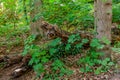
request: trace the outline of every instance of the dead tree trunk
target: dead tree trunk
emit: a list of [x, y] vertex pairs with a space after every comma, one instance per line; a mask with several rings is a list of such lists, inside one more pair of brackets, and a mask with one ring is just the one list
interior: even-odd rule
[[[112, 0], [96, 0], [94, 1], [95, 9], [95, 24], [97, 32], [96, 38], [97, 38], [102, 41], [105, 39], [109, 40], [110, 42], [111, 40], [111, 31], [112, 17]], [[107, 44], [104, 50], [102, 51], [104, 52], [106, 56], [110, 56], [110, 47], [109, 49], [110, 45], [111, 44]]]

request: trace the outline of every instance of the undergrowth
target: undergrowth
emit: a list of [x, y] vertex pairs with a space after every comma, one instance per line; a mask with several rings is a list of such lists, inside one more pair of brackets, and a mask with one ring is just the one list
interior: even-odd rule
[[[113, 64], [113, 62], [111, 62], [110, 58], [101, 59], [102, 56], [104, 56], [104, 53], [98, 51], [98, 49], [102, 49], [104, 47], [103, 43], [102, 45], [98, 39], [92, 39], [91, 41], [87, 39], [83, 39], [78, 35], [80, 34], [72, 34], [74, 35], [70, 35], [68, 40], [67, 43], [63, 43], [60, 38], [56, 38], [46, 45], [46, 47], [41, 47], [37, 45], [34, 44], [35, 36], [33, 35], [29, 36], [27, 40], [25, 40], [25, 48], [23, 54], [24, 55], [28, 54], [28, 53], [32, 55], [32, 57], [30, 61], [29, 60], [29, 65], [32, 65], [34, 70], [37, 74], [37, 76], [44, 74], [44, 76], [43, 80], [49, 79], [49, 80], [53, 79], [58, 80], [62, 78], [62, 77], [66, 75], [69, 76], [74, 73], [73, 72], [73, 71], [68, 68], [70, 66], [66, 66], [66, 64], [60, 59], [69, 55], [74, 55], [78, 54], [85, 55], [77, 61], [77, 65], [80, 67], [80, 71], [84, 73], [89, 72], [94, 72], [95, 74], [99, 74], [103, 72], [107, 72]], [[83, 46], [87, 44], [88, 45], [87, 43], [89, 43], [89, 45], [88, 49]], [[86, 48], [87, 52], [86, 53], [82, 53]], [[42, 45], [44, 45], [43, 43]]]

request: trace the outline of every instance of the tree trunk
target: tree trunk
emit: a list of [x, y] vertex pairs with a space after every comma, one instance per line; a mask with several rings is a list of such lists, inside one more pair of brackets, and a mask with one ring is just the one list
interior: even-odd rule
[[26, 0], [23, 0], [24, 12], [24, 14], [27, 26], [29, 24], [27, 14], [26, 2]]
[[[39, 35], [42, 36], [43, 35], [43, 31], [42, 33], [40, 26], [41, 26], [41, 18], [42, 17], [38, 16], [41, 12], [41, 8], [42, 2], [41, 0], [31, 0], [31, 9], [32, 9], [30, 13], [30, 23], [31, 33], [37, 36]], [[36, 16], [37, 14], [37, 18]]]
[[[95, 24], [97, 32], [96, 38], [97, 38], [102, 41], [104, 40], [105, 41], [104, 39], [111, 41], [111, 31], [112, 17], [112, 0], [96, 0], [94, 1], [95, 13]], [[109, 49], [110, 45], [111, 44], [107, 44], [105, 48], [104, 50], [103, 48], [103, 52], [105, 52], [106, 56], [110, 56], [110, 47]]]

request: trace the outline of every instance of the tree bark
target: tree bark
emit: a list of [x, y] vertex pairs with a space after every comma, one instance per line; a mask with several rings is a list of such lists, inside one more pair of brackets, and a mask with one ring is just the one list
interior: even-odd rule
[[43, 31], [42, 33], [40, 26], [41, 26], [41, 18], [39, 15], [36, 20], [35, 18], [37, 14], [38, 16], [41, 12], [41, 9], [42, 1], [40, 0], [31, 0], [31, 9], [32, 9], [30, 13], [30, 23], [31, 33], [37, 36], [39, 35], [42, 36], [43, 35]]
[[29, 22], [28, 23], [27, 11], [26, 4], [26, 0], [23, 0], [24, 12], [25, 19], [26, 21], [27, 26]]
[[[111, 32], [112, 18], [112, 0], [95, 0], [94, 3], [95, 11], [94, 16], [95, 14], [95, 24], [97, 33], [96, 38], [97, 38], [102, 41], [105, 39], [106, 39], [110, 41], [111, 41]], [[103, 52], [105, 52], [106, 56], [110, 56], [110, 47], [109, 49], [110, 45], [111, 44], [107, 45], [106, 46], [104, 50], [103, 48]]]

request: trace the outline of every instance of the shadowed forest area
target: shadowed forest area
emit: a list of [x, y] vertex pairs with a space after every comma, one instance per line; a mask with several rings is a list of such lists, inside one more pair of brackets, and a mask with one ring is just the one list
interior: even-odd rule
[[0, 0], [0, 80], [120, 80], [120, 0]]

